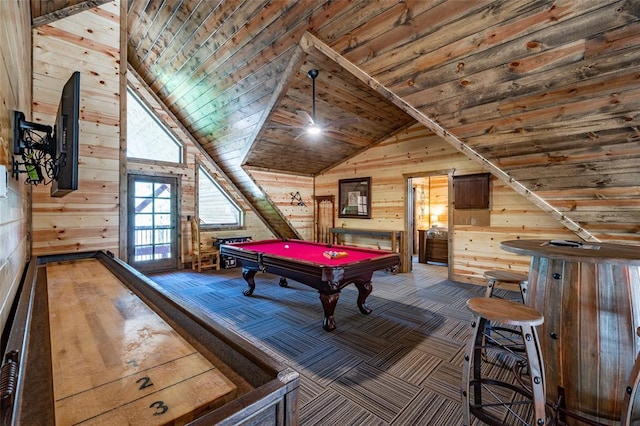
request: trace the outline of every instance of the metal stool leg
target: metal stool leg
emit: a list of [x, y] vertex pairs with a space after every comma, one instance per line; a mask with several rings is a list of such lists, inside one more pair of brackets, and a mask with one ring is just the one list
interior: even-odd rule
[[522, 326], [522, 332], [528, 363], [528, 367], [531, 378], [532, 394], [535, 416], [535, 421], [537, 426], [542, 426], [546, 424], [546, 410], [544, 376], [544, 366], [541, 361], [542, 355], [540, 344], [535, 327], [529, 326]]
[[528, 292], [527, 294], [528, 288], [528, 282], [526, 279], [525, 281], [521, 281], [519, 284], [520, 287], [520, 291], [522, 299], [523, 304], [527, 304], [528, 298]]
[[[471, 405], [480, 405], [482, 402], [482, 387], [480, 379], [481, 375], [481, 362], [484, 343], [484, 332], [486, 324], [486, 320], [480, 316], [475, 316], [471, 324], [473, 331], [465, 350], [462, 379], [463, 387], [462, 391], [463, 411], [463, 422], [465, 426], [469, 426], [471, 421], [470, 408]], [[471, 388], [473, 384], [473, 393], [474, 399], [473, 404], [470, 400]]]
[[485, 293], [485, 297], [492, 297], [493, 292], [496, 281], [493, 279], [489, 279], [488, 282]]

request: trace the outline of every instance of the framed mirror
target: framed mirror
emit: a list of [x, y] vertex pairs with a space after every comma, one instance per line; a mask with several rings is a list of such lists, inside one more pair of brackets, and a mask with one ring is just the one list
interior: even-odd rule
[[369, 219], [371, 216], [371, 177], [347, 179], [339, 180], [339, 212], [338, 217], [343, 218], [362, 218]]

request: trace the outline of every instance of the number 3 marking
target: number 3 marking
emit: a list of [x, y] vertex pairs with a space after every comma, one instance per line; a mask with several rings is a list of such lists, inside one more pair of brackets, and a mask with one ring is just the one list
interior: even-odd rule
[[156, 410], [153, 414], [154, 416], [158, 416], [163, 414], [167, 412], [169, 408], [169, 407], [165, 405], [163, 401], [156, 401], [149, 406], [149, 408], [156, 408]]

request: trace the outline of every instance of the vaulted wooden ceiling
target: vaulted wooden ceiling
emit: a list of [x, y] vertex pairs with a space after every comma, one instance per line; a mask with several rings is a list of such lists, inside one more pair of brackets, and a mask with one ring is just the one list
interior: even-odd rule
[[[128, 62], [173, 112], [281, 236], [293, 236], [281, 217], [270, 217], [273, 206], [256, 192], [246, 168], [252, 167], [297, 174], [317, 174], [418, 120], [587, 240], [598, 238], [638, 241], [640, 229], [640, 21], [640, 1], [450, 0], [367, 1], [279, 0], [128, 0]], [[311, 68], [320, 70], [316, 83], [317, 121], [358, 117], [360, 122], [346, 126], [317, 143], [299, 134], [302, 122], [300, 111], [311, 111], [311, 81], [306, 74]]]

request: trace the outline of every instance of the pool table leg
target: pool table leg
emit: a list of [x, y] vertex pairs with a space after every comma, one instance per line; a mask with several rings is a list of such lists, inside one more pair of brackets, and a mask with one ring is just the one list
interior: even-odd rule
[[320, 298], [322, 303], [324, 312], [323, 327], [324, 331], [332, 331], [336, 328], [334, 316], [335, 307], [339, 298], [339, 292], [331, 293], [327, 293], [319, 292]]
[[248, 285], [248, 288], [243, 291], [243, 295], [247, 296], [251, 296], [253, 293], [255, 289], [255, 282], [254, 278], [257, 271], [258, 270], [245, 268], [243, 267], [242, 271], [242, 275]]
[[373, 310], [366, 306], [366, 300], [369, 295], [372, 291], [372, 286], [371, 281], [367, 280], [368, 281], [355, 281], [354, 284], [358, 290], [357, 305], [361, 313], [366, 315], [370, 314]]

